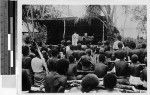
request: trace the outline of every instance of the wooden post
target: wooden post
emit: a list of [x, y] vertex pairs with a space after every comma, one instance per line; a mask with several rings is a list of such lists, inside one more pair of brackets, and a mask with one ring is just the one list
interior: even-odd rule
[[104, 45], [104, 21], [103, 23], [103, 34], [102, 41]]
[[63, 41], [65, 39], [65, 35], [66, 27], [66, 22], [64, 18], [64, 30], [63, 37]]

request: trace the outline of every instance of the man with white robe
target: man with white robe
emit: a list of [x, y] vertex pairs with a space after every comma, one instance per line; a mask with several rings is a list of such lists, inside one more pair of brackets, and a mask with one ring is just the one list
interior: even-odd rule
[[72, 36], [72, 45], [77, 46], [78, 38], [79, 40], [79, 35], [76, 33], [75, 32]]

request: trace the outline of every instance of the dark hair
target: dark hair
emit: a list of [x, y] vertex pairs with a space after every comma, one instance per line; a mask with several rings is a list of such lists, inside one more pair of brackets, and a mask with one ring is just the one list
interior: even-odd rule
[[36, 47], [35, 46], [31, 46], [30, 48], [31, 52], [35, 53], [36, 49]]
[[29, 54], [29, 47], [27, 46], [22, 46], [22, 52], [23, 56], [28, 56]]
[[105, 55], [103, 54], [99, 54], [99, 61], [101, 62], [105, 62]]
[[24, 41], [26, 44], [30, 44], [31, 42], [31, 37], [27, 36], [24, 40]]
[[51, 53], [53, 57], [56, 57], [58, 54], [58, 50], [56, 49], [52, 49], [52, 52]]
[[69, 61], [66, 59], [60, 59], [59, 61], [58, 59], [57, 65], [56, 69], [57, 67], [57, 73], [61, 74], [62, 75], [66, 75], [67, 72], [69, 67]]
[[70, 55], [69, 58], [69, 62], [72, 63], [76, 60], [75, 59], [73, 55]]
[[105, 45], [109, 45], [110, 43], [110, 41], [106, 40]]
[[120, 43], [119, 41], [118, 46], [119, 49], [123, 47], [123, 43], [121, 41]]
[[113, 61], [116, 60], [115, 54], [112, 54], [111, 57], [112, 62]]
[[117, 78], [115, 74], [109, 73], [110, 74], [106, 74], [103, 79], [103, 83], [105, 88], [108, 89], [112, 89], [116, 86], [117, 82]]
[[89, 67], [91, 66], [91, 62], [87, 59], [86, 58], [82, 58], [81, 60], [82, 64], [82, 66]]
[[101, 49], [97, 48], [96, 49], [95, 51], [97, 52], [94, 53], [99, 54], [99, 50]]
[[132, 49], [135, 49], [136, 47], [136, 43], [134, 41], [130, 41], [130, 43], [128, 47]]
[[132, 63], [136, 63], [138, 60], [138, 56], [135, 54], [134, 53], [131, 57], [131, 59]]
[[99, 83], [98, 77], [94, 74], [88, 74], [83, 78], [82, 79], [81, 85], [82, 87], [82, 91], [84, 92], [88, 92], [97, 87]]
[[146, 47], [146, 45], [147, 44], [143, 43], [141, 48], [145, 49]]
[[35, 50], [35, 53], [34, 53], [36, 57], [39, 57], [40, 59], [40, 56], [37, 50]]
[[126, 51], [116, 51], [115, 53], [115, 57], [119, 59], [124, 59], [126, 55], [125, 52]]
[[47, 67], [49, 71], [56, 71], [57, 61], [55, 60], [50, 60], [50, 58], [47, 62]]
[[79, 50], [81, 50], [82, 49], [81, 44], [82, 43], [78, 43], [77, 48]]

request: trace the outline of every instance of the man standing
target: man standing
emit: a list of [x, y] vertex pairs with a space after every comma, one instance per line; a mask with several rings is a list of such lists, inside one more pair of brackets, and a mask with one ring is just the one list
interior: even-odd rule
[[78, 42], [79, 35], [75, 32], [72, 36], [72, 45], [77, 46], [77, 42]]
[[[119, 48], [118, 47], [118, 43], [122, 42], [123, 43], [121, 40], [122, 39], [120, 35], [118, 35], [117, 38], [118, 39], [114, 42], [113, 47], [114, 50], [118, 50]], [[124, 48], [124, 44], [123, 47], [121, 48]]]

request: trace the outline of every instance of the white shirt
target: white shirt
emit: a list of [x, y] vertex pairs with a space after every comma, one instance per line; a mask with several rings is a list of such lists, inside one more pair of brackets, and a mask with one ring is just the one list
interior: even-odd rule
[[72, 45], [78, 46], [77, 45], [77, 44], [79, 36], [78, 34], [74, 33], [72, 36]]
[[[122, 41], [117, 40], [117, 41], [114, 42], [113, 47], [114, 51], [116, 49], [120, 49], [118, 47], [118, 43]], [[124, 43], [123, 46], [122, 48], [124, 48]]]
[[115, 41], [113, 45], [113, 49], [118, 49], [118, 43], [121, 41], [118, 40], [116, 41]]
[[31, 65], [33, 72], [42, 72], [43, 70], [44, 63], [42, 59], [36, 57], [32, 59], [31, 64]]

